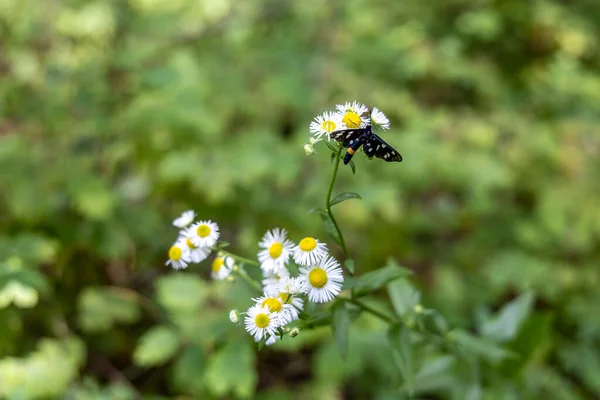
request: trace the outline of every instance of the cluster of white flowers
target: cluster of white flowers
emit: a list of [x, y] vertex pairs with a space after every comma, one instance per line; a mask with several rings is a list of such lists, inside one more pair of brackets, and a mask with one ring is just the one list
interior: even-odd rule
[[[187, 267], [189, 263], [199, 263], [205, 260], [210, 254], [220, 235], [218, 225], [210, 220], [194, 222], [195, 216], [194, 210], [189, 210], [182, 213], [180, 217], [176, 218], [173, 222], [174, 226], [180, 228], [179, 234], [177, 239], [170, 248], [168, 254], [168, 259], [165, 265], [170, 265], [175, 269], [182, 269]], [[233, 269], [234, 265], [234, 260], [230, 257], [218, 256], [213, 260], [212, 267], [212, 275], [213, 279], [222, 280], [228, 277]]]
[[363, 104], [355, 101], [336, 105], [336, 111], [327, 111], [320, 115], [316, 116], [314, 120], [310, 123], [309, 130], [312, 135], [308, 143], [304, 145], [305, 154], [310, 155], [314, 154], [314, 144], [319, 141], [325, 136], [330, 140], [331, 132], [348, 129], [359, 129], [364, 127], [369, 124], [379, 127], [386, 130], [390, 128], [390, 121], [378, 108], [374, 107], [369, 114], [369, 109]]
[[[299, 318], [299, 313], [303, 310], [305, 300], [316, 303], [322, 303], [330, 301], [336, 297], [341, 291], [343, 279], [342, 270], [337, 260], [329, 255], [325, 244], [312, 237], [305, 237], [297, 245], [287, 238], [287, 232], [283, 229], [276, 228], [265, 233], [259, 244], [260, 250], [257, 255], [263, 274], [263, 295], [257, 298], [251, 299], [256, 303], [244, 313], [244, 321], [246, 329], [254, 338], [258, 342], [263, 341], [267, 346], [276, 342], [277, 336], [288, 330], [286, 326]], [[291, 258], [298, 267], [299, 275], [293, 277], [288, 267]], [[239, 313], [233, 310], [230, 316], [231, 321], [235, 323], [239, 322]], [[293, 334], [298, 334], [296, 329]]]

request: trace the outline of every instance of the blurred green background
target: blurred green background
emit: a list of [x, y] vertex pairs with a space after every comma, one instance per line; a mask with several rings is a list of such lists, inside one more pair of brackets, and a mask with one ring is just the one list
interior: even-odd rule
[[[295, 241], [307, 235], [325, 238], [318, 216], [306, 214], [311, 207], [322, 205], [331, 170], [327, 148], [319, 143], [315, 157], [302, 153], [311, 118], [338, 103], [355, 100], [379, 107], [391, 120], [393, 128], [382, 136], [405, 156], [401, 165], [356, 156], [357, 175], [342, 167], [334, 192], [355, 191], [364, 197], [335, 207], [359, 273], [381, 267], [390, 256], [416, 273], [407, 289], [422, 292], [420, 303], [441, 311], [451, 326], [485, 336], [494, 321], [508, 332], [485, 339], [517, 353], [517, 357], [500, 360], [480, 342], [474, 357], [437, 353], [427, 343], [415, 344], [416, 398], [438, 399], [600, 398], [600, 47], [600, 5], [596, 1], [522, 0], [394, 0], [304, 1], [268, 0], [221, 1], [199, 0], [0, 0], [0, 398], [133, 399], [137, 398], [390, 399], [405, 395], [389, 357], [383, 324], [364, 315], [352, 325], [350, 359], [344, 363], [337, 354], [328, 327], [303, 333], [258, 353], [248, 334], [228, 321], [228, 310], [249, 307], [251, 293], [242, 283], [211, 283], [208, 261], [180, 273], [165, 269], [166, 251], [177, 234], [170, 221], [188, 208], [221, 224], [222, 236], [236, 253], [252, 257], [266, 228], [286, 227]], [[524, 305], [510, 324], [511, 305]], [[385, 293], [377, 293], [384, 308]], [[336, 256], [341, 250], [329, 241]]]

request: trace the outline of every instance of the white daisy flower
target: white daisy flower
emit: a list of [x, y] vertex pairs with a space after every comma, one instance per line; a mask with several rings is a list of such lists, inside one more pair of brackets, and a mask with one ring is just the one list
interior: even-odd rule
[[249, 308], [244, 319], [246, 330], [253, 336], [255, 341], [257, 342], [269, 336], [271, 337], [275, 336], [277, 328], [279, 327], [279, 320], [274, 313], [270, 311], [267, 307], [261, 307], [260, 305], [256, 305]]
[[171, 265], [175, 269], [183, 269], [187, 267], [188, 263], [186, 259], [187, 246], [182, 241], [178, 241], [172, 245], [169, 250], [168, 253], [169, 260], [164, 265]]
[[318, 240], [311, 237], [305, 237], [300, 241], [298, 245], [294, 247], [293, 251], [294, 251], [293, 255], [294, 261], [298, 264], [303, 266], [307, 266], [317, 264], [320, 259], [327, 255], [328, 250], [326, 245]]
[[210, 221], [200, 221], [190, 226], [185, 233], [185, 236], [190, 238], [194, 245], [201, 247], [210, 247], [214, 246], [217, 241], [219, 237], [219, 228], [217, 224], [209, 220]]
[[322, 303], [330, 301], [340, 293], [343, 280], [342, 270], [339, 263], [332, 257], [324, 257], [319, 263], [299, 270], [301, 279], [306, 282], [308, 288], [307, 295], [309, 300], [316, 303]]
[[331, 132], [345, 128], [342, 125], [342, 115], [336, 112], [326, 112], [321, 115], [317, 116], [314, 121], [311, 122], [309, 129], [310, 133], [313, 134], [316, 139], [321, 139], [322, 135], [327, 135], [328, 139]]
[[274, 318], [278, 319], [279, 326], [282, 326], [293, 321], [293, 320], [297, 319], [298, 313], [292, 304], [285, 303], [280, 297], [266, 295], [260, 296], [262, 297], [251, 299], [256, 302], [256, 305], [267, 308], [274, 314]]
[[364, 115], [369, 109], [364, 105], [355, 101], [351, 103], [349, 101], [342, 105], [340, 104], [336, 105], [336, 108], [341, 115], [341, 119], [344, 126], [342, 129], [348, 128], [349, 129], [361, 128], [368, 123], [367, 119]]
[[262, 282], [264, 292], [271, 295], [277, 295], [279, 292], [279, 283], [281, 279], [290, 275], [289, 271], [284, 268], [276, 272], [268, 273], [264, 274], [265, 278]]
[[299, 278], [295, 277], [289, 277], [289, 271], [287, 276], [281, 276], [278, 280], [273, 280], [269, 286], [265, 285], [265, 294], [269, 296], [277, 296], [283, 303], [292, 305], [295, 309], [290, 309], [294, 320], [298, 319], [298, 311], [303, 310], [304, 303], [303, 299], [298, 296], [301, 294], [306, 293], [307, 290], [306, 283]]
[[181, 242], [185, 243], [186, 249], [186, 253], [185, 251], [184, 257], [188, 262], [199, 263], [205, 260], [211, 252], [211, 247], [201, 247], [194, 245], [190, 238], [182, 238]]
[[261, 269], [266, 273], [276, 273], [285, 268], [289, 260], [294, 246], [293, 242], [287, 239], [287, 233], [285, 229], [276, 228], [271, 231], [267, 231], [258, 246], [264, 249], [258, 252], [258, 259], [261, 264]]
[[373, 107], [371, 114], [371, 123], [380, 127], [385, 130], [391, 129], [390, 128], [390, 122], [386, 115], [377, 108]]
[[213, 261], [211, 269], [212, 269], [211, 275], [214, 280], [223, 280], [227, 278], [230, 274], [234, 266], [234, 262], [233, 258], [229, 257], [221, 257], [217, 256]]
[[192, 223], [195, 217], [195, 214], [193, 210], [187, 210], [189, 211], [184, 211], [179, 217], [174, 220], [173, 221], [173, 225], [179, 228], [183, 228], [186, 227]]

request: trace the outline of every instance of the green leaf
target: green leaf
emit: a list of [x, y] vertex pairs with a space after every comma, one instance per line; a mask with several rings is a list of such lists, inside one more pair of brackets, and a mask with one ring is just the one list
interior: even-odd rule
[[333, 206], [337, 204], [353, 198], [360, 199], [362, 198], [359, 194], [352, 192], [344, 192], [335, 197], [330, 203], [330, 206]]
[[353, 175], [355, 175], [356, 171], [356, 169], [355, 164], [353, 160], [350, 160], [349, 164], [351, 168]]
[[141, 316], [141, 312], [136, 298], [133, 293], [127, 289], [115, 288], [95, 288], [91, 287], [84, 290], [81, 294], [78, 300], [78, 320], [79, 324], [84, 331], [91, 332], [105, 332], [111, 329], [117, 323], [130, 324], [136, 322]]
[[134, 363], [140, 366], [154, 366], [163, 364], [173, 356], [179, 347], [179, 336], [171, 328], [164, 326], [155, 326], [145, 333], [139, 340], [133, 355]]
[[498, 313], [496, 317], [484, 323], [481, 328], [482, 335], [499, 342], [505, 342], [514, 338], [517, 334], [521, 326], [531, 313], [534, 301], [534, 296], [532, 292], [527, 292], [505, 305]]
[[321, 214], [327, 214], [326, 211], [319, 207], [313, 207], [306, 213], [311, 214], [317, 212]]
[[400, 279], [390, 283], [387, 286], [390, 299], [395, 312], [400, 317], [413, 312], [415, 306], [419, 304], [421, 295], [419, 291], [417, 291], [409, 281], [404, 279]]
[[334, 305], [332, 309], [332, 325], [333, 333], [339, 353], [342, 359], [346, 359], [348, 350], [348, 341], [350, 325], [350, 316], [346, 306], [346, 302], [342, 300], [338, 300]]
[[233, 392], [238, 397], [242, 397], [246, 398], [251, 397], [254, 391], [257, 380], [257, 371], [254, 364], [255, 360], [255, 354], [254, 347], [248, 340], [230, 340], [221, 348], [211, 355], [205, 374], [205, 383], [209, 390], [215, 395], [219, 397], [224, 397], [228, 394]]
[[335, 161], [336, 153], [332, 152], [330, 158], [330, 163], [333, 163], [334, 159]]
[[409, 329], [403, 324], [393, 324], [388, 331], [388, 338], [392, 351], [392, 355], [402, 375], [408, 393], [412, 396], [414, 393], [415, 382], [413, 365], [412, 348]]
[[328, 147], [334, 154], [333, 153], [333, 157], [334, 159], [338, 151], [338, 148], [332, 145], [329, 141], [325, 141], [325, 142]]
[[205, 364], [205, 357], [201, 348], [194, 345], [189, 345], [175, 361], [173, 367], [173, 383], [179, 390], [188, 391], [194, 393], [200, 393], [204, 386], [203, 380], [198, 378], [203, 373]]
[[348, 271], [352, 274], [354, 274], [355, 268], [355, 264], [353, 259], [346, 259], [344, 263], [344, 264]]
[[458, 350], [470, 354], [477, 356], [493, 364], [497, 364], [503, 360], [516, 357], [516, 354], [506, 349], [489, 339], [485, 338], [477, 337], [465, 331], [456, 329], [446, 334], [449, 341], [458, 345]]
[[172, 312], [192, 312], [198, 309], [202, 304], [206, 296], [205, 283], [197, 275], [181, 272], [168, 275], [160, 278], [157, 283], [157, 300], [163, 307]]
[[329, 236], [331, 238], [338, 244], [341, 245], [341, 239], [335, 226], [329, 215], [326, 213], [322, 213], [320, 214], [322, 219], [323, 225], [325, 231]]
[[344, 282], [344, 289], [354, 289], [358, 295], [359, 294], [369, 293], [382, 287], [388, 283], [397, 279], [404, 278], [412, 274], [410, 270], [398, 266], [395, 261], [390, 259], [387, 266], [367, 273], [359, 277], [348, 277]]

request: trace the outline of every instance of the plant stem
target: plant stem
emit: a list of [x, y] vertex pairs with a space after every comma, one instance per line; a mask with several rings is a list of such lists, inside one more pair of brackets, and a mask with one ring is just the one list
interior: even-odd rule
[[337, 173], [339, 166], [340, 158], [343, 147], [338, 144], [338, 150], [335, 159], [334, 167], [328, 190], [326, 198], [326, 207], [325, 209], [331, 220], [338, 234], [340, 240], [340, 244], [343, 250], [345, 258], [349, 260], [350, 256], [348, 250], [345, 243], [343, 235], [331, 211], [330, 203], [331, 201], [331, 196], [334, 184], [336, 179]]
[[264, 292], [263, 291], [261, 285], [250, 277], [246, 271], [242, 268], [238, 268], [235, 272], [243, 279], [254, 289], [260, 293]]
[[226, 255], [233, 258], [238, 261], [239, 261], [245, 264], [249, 264], [255, 266], [260, 267], [260, 263], [256, 261], [249, 259], [236, 255], [224, 250], [218, 250], [220, 251]]
[[391, 324], [396, 322], [396, 320], [392, 317], [374, 308], [367, 304], [366, 304], [359, 300], [355, 299], [350, 299], [346, 300], [356, 305], [365, 311], [366, 311]]

